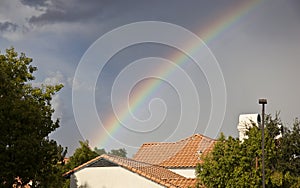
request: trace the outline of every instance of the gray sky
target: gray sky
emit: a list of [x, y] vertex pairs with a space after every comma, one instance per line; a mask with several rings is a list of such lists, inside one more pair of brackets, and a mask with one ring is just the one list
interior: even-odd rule
[[[1, 52], [12, 46], [34, 59], [34, 65], [38, 66], [35, 83], [63, 83], [65, 86], [54, 99], [53, 104], [56, 110], [55, 116], [61, 118], [61, 127], [51, 135], [55, 139], [61, 144], [68, 147], [71, 154], [78, 145], [78, 140], [88, 139], [93, 146], [104, 147], [108, 149], [125, 147], [132, 156], [138, 146], [145, 142], [160, 141], [174, 141], [184, 138], [193, 133], [207, 134], [213, 136], [223, 132], [227, 135], [237, 136], [236, 129], [239, 113], [257, 113], [261, 110], [257, 99], [263, 97], [268, 98], [267, 113], [280, 112], [283, 122], [290, 125], [295, 117], [299, 117], [300, 95], [298, 72], [300, 68], [300, 3], [296, 0], [243, 1], [239, 0], [215, 1], [190, 0], [186, 1], [128, 1], [90, 0], [86, 1], [72, 0], [67, 2], [62, 0], [35, 1], [29, 0], [2, 0], [0, 4], [0, 46]], [[98, 43], [91, 46], [99, 37], [120, 26], [141, 21], [161, 21], [181, 26], [194, 33], [204, 40], [218, 64], [224, 79], [226, 95], [222, 95], [226, 103], [224, 121], [219, 125], [208, 124], [211, 110], [222, 116], [219, 106], [211, 97], [223, 93], [212, 93], [212, 88], [216, 88], [218, 72], [208, 73], [198, 67], [193, 60], [188, 58], [168, 76], [156, 72], [167, 72], [168, 63], [161, 61], [142, 62], [142, 66], [131, 70], [135, 61], [150, 57], [158, 57], [174, 61], [173, 54], [185, 55], [173, 46], [156, 43], [144, 43], [133, 45], [117, 52], [105, 65], [100, 73], [91, 68], [103, 59], [105, 50], [95, 56], [87, 57], [83, 56], [89, 47], [96, 48]], [[75, 122], [72, 103], [72, 86], [75, 92], [95, 91], [95, 107], [104, 127], [110, 127], [113, 110], [111, 101], [116, 104], [116, 110], [123, 110], [122, 105], [134, 105], [140, 91], [146, 91], [150, 85], [157, 83], [157, 87], [152, 93], [147, 95], [132, 112], [132, 116], [125, 117], [123, 124], [109, 134], [105, 133], [103, 127], [95, 120], [89, 117], [89, 111], [84, 98], [78, 98], [83, 111], [83, 122]], [[90, 71], [85, 82], [72, 84], [75, 72], [81, 59], [83, 60], [91, 58], [96, 64], [87, 65], [83, 68]], [[123, 40], [121, 35], [108, 43], [106, 50], [112, 49], [117, 42]], [[96, 87], [89, 84], [93, 74], [98, 74]], [[196, 124], [192, 121], [195, 115], [200, 119]], [[137, 82], [132, 88], [125, 86], [132, 82]], [[175, 33], [168, 33], [165, 38], [174, 37]], [[180, 124], [182, 113], [187, 120]], [[195, 90], [200, 106], [193, 97]], [[136, 38], [143, 35], [138, 33], [129, 37]], [[189, 80], [194, 85], [190, 91], [188, 84]], [[219, 33], [214, 25], [220, 25]], [[187, 111], [183, 104], [190, 105]], [[212, 36], [215, 31], [215, 36], [208, 40], [208, 36]], [[243, 6], [246, 11], [239, 12]], [[204, 57], [202, 63], [208, 63]], [[111, 100], [114, 88], [116, 92]], [[187, 97], [186, 101], [179, 97]], [[231, 21], [227, 19], [232, 14]], [[196, 114], [199, 106], [199, 116]], [[185, 75], [190, 79], [185, 80]], [[140, 80], [144, 75], [145, 79]]]

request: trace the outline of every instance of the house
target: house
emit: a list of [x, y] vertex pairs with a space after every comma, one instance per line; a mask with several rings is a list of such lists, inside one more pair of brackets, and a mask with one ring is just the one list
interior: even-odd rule
[[101, 187], [105, 188], [132, 187], [130, 188], [139, 187], [148, 188], [157, 187], [168, 187], [172, 188], [179, 187], [186, 188], [195, 186], [197, 181], [195, 175], [195, 168], [199, 162], [201, 164], [201, 155], [205, 154], [212, 150], [213, 146], [216, 141], [212, 139], [199, 134], [196, 134], [177, 142], [167, 143], [144, 143], [132, 159], [105, 154], [97, 157], [71, 170], [63, 175], [63, 176], [71, 179], [71, 187], [87, 187], [92, 188]]

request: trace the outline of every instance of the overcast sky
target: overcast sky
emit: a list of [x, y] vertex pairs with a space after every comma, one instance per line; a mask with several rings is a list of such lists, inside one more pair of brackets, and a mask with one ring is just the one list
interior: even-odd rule
[[[178, 0], [148, 1], [72, 0], [68, 1], [58, 0], [39, 1], [27, 0], [1, 0], [0, 5], [0, 49], [2, 53], [11, 46], [33, 58], [33, 64], [37, 66], [36, 83], [62, 83], [66, 86], [54, 97], [53, 104], [56, 111], [55, 116], [61, 118], [61, 127], [50, 135], [62, 145], [68, 147], [71, 154], [78, 145], [78, 140], [88, 139], [92, 146], [109, 150], [115, 148], [126, 148], [131, 156], [143, 142], [174, 141], [184, 138], [194, 133], [200, 133], [214, 138], [222, 131], [227, 135], [237, 136], [238, 114], [249, 113], [258, 113], [262, 110], [258, 103], [258, 98], [268, 98], [266, 112], [274, 114], [279, 111], [283, 122], [290, 126], [295, 117], [300, 117], [299, 82], [300, 60], [300, 4], [298, 0], [268, 0], [262, 1], [238, 0], [214, 1], [194, 0], [182, 1]], [[128, 24], [143, 21], [156, 21], [174, 24], [194, 33], [205, 42], [206, 48], [196, 51], [199, 56], [208, 53], [210, 57], [203, 56], [200, 63], [218, 65], [220, 69], [209, 72], [196, 62], [174, 46], [161, 43], [143, 43], [132, 45], [117, 52], [105, 64], [100, 72], [98, 68], [107, 52], [115, 47], [118, 42], [128, 38], [121, 33], [107, 44], [106, 49], [101, 51], [99, 38], [114, 29]], [[85, 104], [90, 93], [95, 93], [95, 108], [102, 123], [90, 117], [89, 110], [94, 108]], [[86, 93], [75, 99], [77, 107], [81, 108], [80, 122], [75, 121], [72, 102], [72, 86], [74, 94]], [[87, 81], [78, 80], [73, 84], [75, 72], [79, 70], [80, 61], [91, 63], [81, 65]], [[162, 32], [157, 38], [175, 38], [175, 32], [165, 33], [157, 28], [150, 28]], [[122, 123], [117, 124], [112, 105], [116, 106], [115, 113], [125, 113]], [[167, 61], [177, 61], [179, 56], [187, 56], [184, 63], [176, 66]], [[138, 32], [128, 37], [134, 39], [144, 35]], [[89, 50], [98, 49], [99, 54], [89, 55]], [[146, 92], [155, 84], [157, 88], [151, 92]], [[170, 66], [176, 69], [167, 75]], [[128, 103], [131, 110], [123, 111]], [[177, 122], [185, 118], [184, 125]], [[175, 43], [182, 39], [176, 36]], [[136, 104], [136, 98], [140, 98], [140, 103]], [[218, 115], [210, 120], [211, 114]], [[97, 86], [90, 85], [94, 80]], [[146, 97], [141, 98], [143, 90]], [[187, 41], [187, 45], [196, 41]], [[149, 59], [149, 57], [159, 57], [156, 59]], [[212, 63], [207, 59], [215, 59]], [[112, 129], [112, 121], [116, 128]], [[104, 127], [109, 130], [106, 134]], [[96, 81], [93, 76], [98, 75]], [[197, 122], [193, 122], [196, 116]]]

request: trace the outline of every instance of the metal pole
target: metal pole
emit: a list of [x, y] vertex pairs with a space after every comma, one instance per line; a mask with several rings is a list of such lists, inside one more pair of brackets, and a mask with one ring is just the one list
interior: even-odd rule
[[261, 126], [262, 134], [262, 145], [261, 143], [262, 149], [262, 187], [265, 188], [265, 159], [264, 154], [265, 156], [264, 145], [265, 140], [264, 137], [264, 124], [265, 108], [265, 104], [267, 104], [267, 99], [259, 99], [259, 104], [262, 104], [262, 128]]

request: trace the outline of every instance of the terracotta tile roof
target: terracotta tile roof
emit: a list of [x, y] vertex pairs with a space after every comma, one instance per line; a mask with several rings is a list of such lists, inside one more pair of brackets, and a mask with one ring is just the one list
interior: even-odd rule
[[189, 167], [194, 168], [197, 164], [202, 162], [200, 156], [212, 150], [213, 147], [216, 140], [209, 138], [199, 134], [196, 134], [192, 136], [177, 142], [169, 143], [147, 143], [143, 144], [133, 158], [135, 160], [157, 165], [169, 168], [184, 168]]
[[195, 178], [186, 178], [182, 179], [173, 179], [169, 180], [169, 183], [176, 185], [177, 187], [184, 188], [193, 188], [195, 187], [197, 183], [197, 179]]
[[111, 155], [104, 154], [102, 155], [97, 157], [91, 160], [84, 164], [79, 166], [72, 170], [64, 174], [63, 176], [68, 176], [75, 172], [96, 162], [103, 159], [122, 167], [129, 170], [130, 171], [138, 174], [146, 178], [163, 186], [171, 188], [176, 188], [180, 187], [181, 188], [194, 187], [196, 183], [196, 179], [186, 178], [163, 167], [143, 162], [137, 161], [132, 159], [115, 156]]

